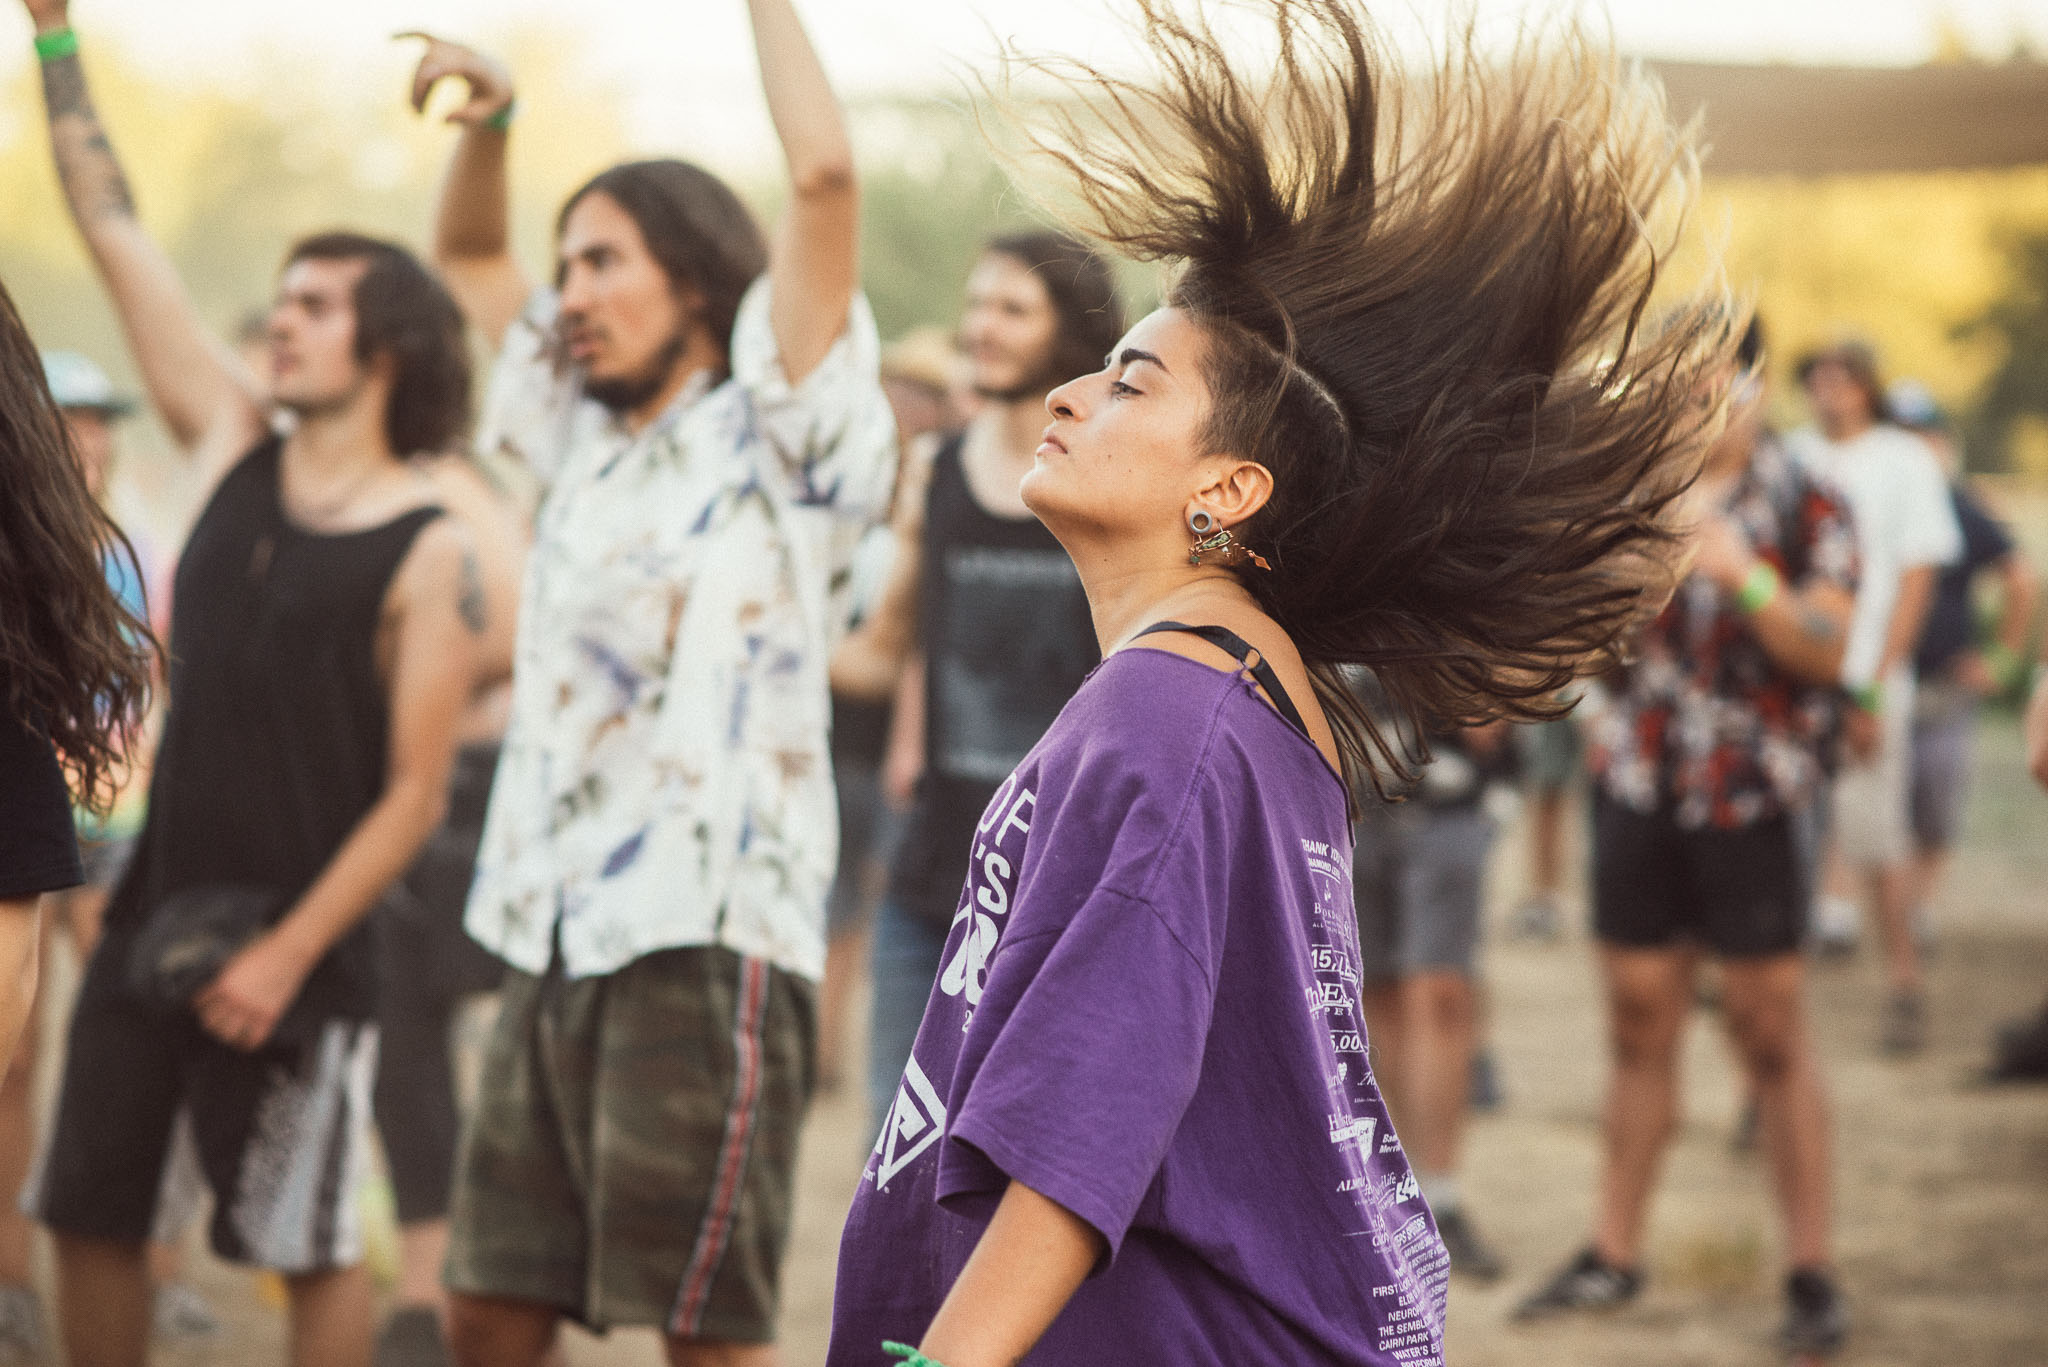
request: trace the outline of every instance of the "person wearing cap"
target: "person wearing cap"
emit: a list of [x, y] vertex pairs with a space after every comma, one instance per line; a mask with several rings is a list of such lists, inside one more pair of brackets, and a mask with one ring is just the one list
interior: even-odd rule
[[1922, 960], [1911, 929], [1914, 865], [1908, 807], [1914, 683], [1913, 654], [1935, 592], [1939, 568], [1960, 558], [1963, 543], [1940, 468], [1924, 440], [1892, 422], [1874, 355], [1869, 346], [1850, 340], [1802, 357], [1796, 372], [1816, 421], [1787, 439], [1796, 457], [1815, 474], [1844, 492], [1853, 515], [1862, 570], [1839, 681], [1855, 705], [1844, 716], [1845, 755], [1832, 791], [1830, 900], [1817, 910], [1817, 929], [1842, 918], [1839, 910], [1861, 885], [1874, 904], [1885, 953], [1888, 990], [1879, 1043], [1884, 1052], [1902, 1056], [1923, 1048], [1926, 1033]]
[[[1952, 421], [1924, 386], [1910, 379], [1893, 385], [1886, 398], [1897, 422], [1925, 439], [1949, 478], [1949, 497], [1962, 537], [1962, 556], [1941, 570], [1913, 658], [1916, 679], [1911, 746], [1910, 818], [1914, 842], [1914, 921], [1922, 946], [1932, 941], [1933, 897], [1957, 832], [1969, 786], [1977, 709], [1980, 701], [2009, 693], [2024, 683], [2029, 635], [2038, 598], [2033, 566], [1961, 473], [1961, 455]], [[1986, 574], [1995, 577], [1998, 586], [1999, 614], [1988, 635], [1979, 632], [1973, 591]]]

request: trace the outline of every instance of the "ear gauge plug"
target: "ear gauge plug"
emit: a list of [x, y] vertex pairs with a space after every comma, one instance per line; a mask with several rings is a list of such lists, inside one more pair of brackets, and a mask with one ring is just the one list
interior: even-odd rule
[[1188, 524], [1191, 531], [1198, 537], [1205, 536], [1214, 530], [1217, 524], [1215, 518], [1205, 509], [1198, 509], [1188, 515]]

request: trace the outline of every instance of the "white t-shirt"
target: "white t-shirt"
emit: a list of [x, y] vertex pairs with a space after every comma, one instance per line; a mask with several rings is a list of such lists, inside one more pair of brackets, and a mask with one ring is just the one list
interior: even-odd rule
[[1910, 569], [1948, 564], [1960, 558], [1963, 544], [1945, 479], [1932, 452], [1920, 438], [1896, 426], [1880, 423], [1845, 441], [1832, 441], [1814, 427], [1791, 433], [1787, 445], [1814, 475], [1840, 489], [1848, 501], [1854, 521], [1861, 564], [1859, 584], [1841, 673], [1842, 683], [1853, 688], [1875, 680], [1903, 574]]

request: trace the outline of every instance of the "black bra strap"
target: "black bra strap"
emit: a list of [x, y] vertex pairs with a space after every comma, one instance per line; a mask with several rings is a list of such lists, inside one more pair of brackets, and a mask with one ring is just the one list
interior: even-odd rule
[[[1235, 633], [1219, 625], [1194, 626], [1174, 621], [1160, 621], [1137, 633], [1137, 637], [1162, 632], [1180, 632], [1197, 636], [1229, 653], [1248, 669], [1253, 678], [1266, 692], [1282, 717], [1306, 738], [1309, 734], [1303, 718], [1263, 654]], [[1259, 655], [1255, 664], [1250, 657]]]

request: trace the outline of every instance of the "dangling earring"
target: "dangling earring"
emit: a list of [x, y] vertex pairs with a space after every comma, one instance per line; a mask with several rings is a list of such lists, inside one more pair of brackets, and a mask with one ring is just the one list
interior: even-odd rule
[[[1271, 565], [1260, 555], [1236, 540], [1229, 529], [1217, 529], [1216, 519], [1205, 509], [1197, 509], [1188, 515], [1188, 525], [1195, 538], [1189, 552], [1188, 562], [1191, 567], [1210, 562], [1232, 568], [1248, 559], [1260, 569], [1270, 571]], [[1205, 562], [1204, 556], [1214, 556], [1213, 561]]]

